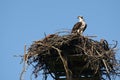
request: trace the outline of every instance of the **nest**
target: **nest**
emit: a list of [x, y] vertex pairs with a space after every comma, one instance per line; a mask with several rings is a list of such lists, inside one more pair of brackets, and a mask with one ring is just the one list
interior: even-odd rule
[[[66, 76], [64, 77], [68, 80], [76, 79], [76, 80], [80, 79], [83, 80], [84, 77], [85, 79], [86, 80], [90, 80], [86, 78], [90, 78], [93, 80], [100, 80], [105, 77], [102, 76], [105, 75], [110, 80], [111, 80], [111, 74], [119, 74], [118, 72], [118, 63], [115, 57], [116, 52], [115, 51], [115, 50], [117, 43], [111, 48], [106, 40], [102, 39], [99, 41], [94, 40], [87, 36], [83, 36], [78, 34], [70, 34], [64, 35], [52, 34], [47, 36], [44, 39], [36, 41], [28, 48], [27, 54], [24, 55], [24, 59], [26, 63], [27, 62], [28, 65], [33, 65], [34, 67], [33, 74], [37, 77], [39, 72], [40, 72], [42, 69], [46, 77], [48, 73], [49, 74], [56, 80], [59, 80], [61, 76]], [[45, 80], [48, 78], [44, 77]]]

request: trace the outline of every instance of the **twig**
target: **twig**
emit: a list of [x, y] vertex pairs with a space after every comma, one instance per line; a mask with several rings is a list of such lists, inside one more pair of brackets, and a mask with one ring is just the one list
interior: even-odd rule
[[112, 49], [116, 48], [118, 43], [118, 41], [113, 40], [115, 43]]
[[109, 79], [110, 80], [111, 80], [109, 73], [109, 72], [108, 68], [104, 59], [102, 59], [104, 65], [107, 73], [107, 75]]
[[91, 38], [96, 37], [98, 36], [84, 36], [89, 38], [90, 37]]
[[70, 30], [62, 30], [55, 33], [56, 34], [65, 33], [68, 32], [66, 33], [71, 33]]
[[[58, 51], [58, 53], [62, 61], [66, 72], [66, 76], [67, 80], [71, 80], [68, 67], [67, 62], [64, 58], [63, 56], [62, 58], [61, 51], [59, 49], [53, 46], [51, 47]], [[71, 73], [71, 72], [70, 71], [70, 73]]]
[[[26, 68], [27, 64], [25, 60], [24, 60], [23, 64], [23, 68], [22, 71], [20, 75], [20, 80], [24, 80], [24, 77], [23, 76], [26, 71]], [[26, 44], [24, 47], [24, 57], [26, 54]]]

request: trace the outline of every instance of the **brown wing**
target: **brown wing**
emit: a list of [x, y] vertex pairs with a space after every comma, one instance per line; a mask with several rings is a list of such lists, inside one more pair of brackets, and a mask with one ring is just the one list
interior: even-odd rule
[[78, 28], [79, 30], [82, 24], [81, 22], [77, 22], [72, 29], [71, 33], [77, 32]]
[[85, 26], [83, 30], [83, 33], [87, 27], [87, 24], [85, 24]]

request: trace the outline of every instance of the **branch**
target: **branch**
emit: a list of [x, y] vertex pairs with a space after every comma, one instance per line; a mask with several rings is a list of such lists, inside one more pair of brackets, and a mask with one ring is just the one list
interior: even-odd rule
[[67, 64], [67, 60], [63, 57], [62, 58], [61, 51], [59, 49], [53, 46], [51, 47], [56, 50], [57, 50], [60, 57], [62, 61], [66, 72], [66, 76], [67, 80], [71, 80], [70, 76], [71, 74], [71, 70], [69, 74], [69, 69]]
[[27, 64], [25, 60], [26, 58], [25, 59], [26, 53], [26, 44], [24, 47], [24, 58], [23, 67], [22, 71], [20, 75], [20, 80], [24, 80], [23, 76], [26, 71]]

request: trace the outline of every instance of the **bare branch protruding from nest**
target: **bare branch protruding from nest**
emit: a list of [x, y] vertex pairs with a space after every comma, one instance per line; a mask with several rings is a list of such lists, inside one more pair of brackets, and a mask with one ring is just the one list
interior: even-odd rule
[[24, 58], [23, 63], [23, 67], [22, 71], [20, 75], [20, 80], [24, 80], [24, 76], [26, 71], [27, 65], [27, 59], [26, 55], [27, 57], [26, 50], [26, 44], [24, 47], [24, 55], [23, 60]]

